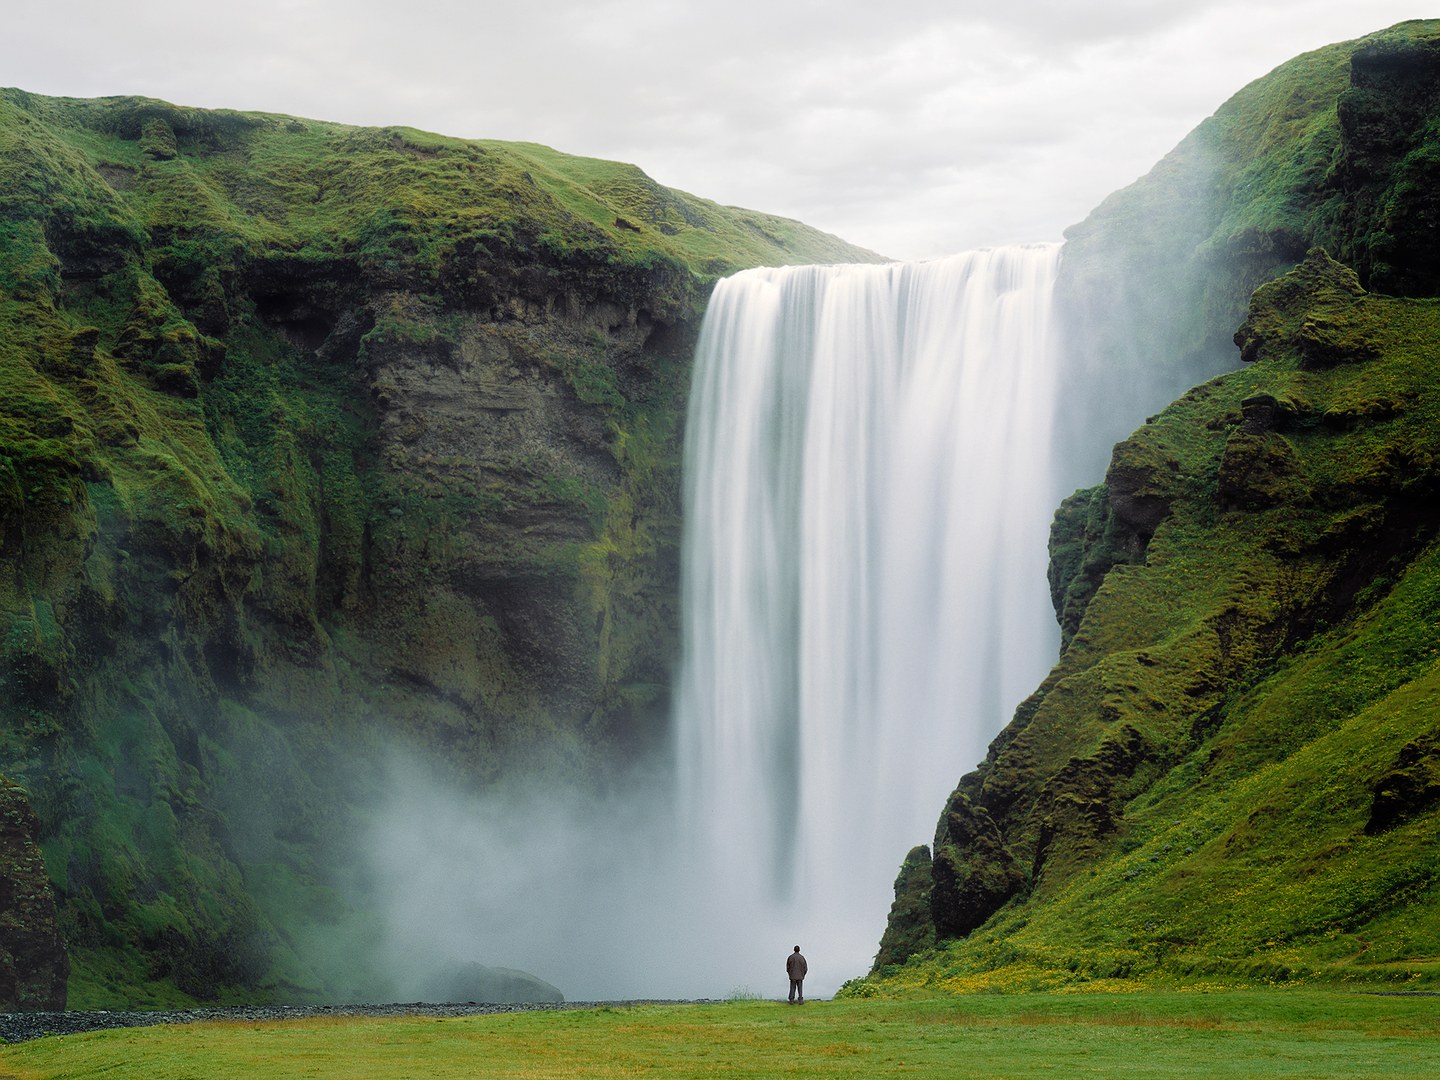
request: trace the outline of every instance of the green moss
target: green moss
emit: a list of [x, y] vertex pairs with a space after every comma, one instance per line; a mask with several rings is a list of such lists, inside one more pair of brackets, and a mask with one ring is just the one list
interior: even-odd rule
[[612, 410], [624, 406], [625, 400], [620, 391], [615, 370], [606, 360], [602, 346], [589, 355], [579, 352], [570, 352], [555, 354], [548, 358], [560, 372], [579, 400], [586, 404], [607, 407]]

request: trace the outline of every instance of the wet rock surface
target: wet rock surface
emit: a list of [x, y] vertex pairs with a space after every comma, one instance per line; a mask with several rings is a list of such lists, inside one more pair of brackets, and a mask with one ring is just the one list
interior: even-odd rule
[[0, 1042], [17, 1043], [47, 1036], [71, 1035], [96, 1030], [216, 1021], [264, 1023], [326, 1017], [383, 1018], [420, 1017], [451, 1018], [533, 1011], [552, 1011], [664, 1004], [715, 1004], [715, 999], [672, 1000], [668, 999], [639, 999], [622, 1001], [442, 1004], [412, 1003], [321, 1005], [266, 1005], [176, 1010], [28, 1012], [0, 1013]]
[[64, 1009], [70, 961], [57, 925], [54, 899], [37, 839], [40, 825], [23, 789], [6, 778], [0, 776], [0, 1008]]

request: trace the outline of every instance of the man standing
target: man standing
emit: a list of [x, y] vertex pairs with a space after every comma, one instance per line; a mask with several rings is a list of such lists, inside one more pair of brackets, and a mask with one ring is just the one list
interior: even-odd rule
[[803, 981], [808, 969], [806, 960], [800, 951], [800, 945], [795, 945], [792, 953], [787, 957], [786, 968], [790, 983], [789, 998], [790, 1003], [803, 1003]]

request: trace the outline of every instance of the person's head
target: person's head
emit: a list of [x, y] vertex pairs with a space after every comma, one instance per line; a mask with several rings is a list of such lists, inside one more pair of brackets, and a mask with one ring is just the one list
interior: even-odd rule
[[798, 944], [794, 946], [794, 952], [797, 952], [796, 953], [800, 952], [800, 947]]

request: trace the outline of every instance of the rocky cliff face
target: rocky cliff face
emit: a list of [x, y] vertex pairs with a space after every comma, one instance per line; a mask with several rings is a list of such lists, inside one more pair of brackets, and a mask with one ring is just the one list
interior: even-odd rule
[[65, 1009], [69, 959], [56, 923], [54, 900], [38, 843], [39, 824], [21, 788], [0, 779], [0, 1009], [53, 1011]]
[[[1045, 987], [1098, 979], [1182, 981], [1331, 979], [1430, 985], [1436, 978], [1433, 745], [1436, 635], [1435, 366], [1434, 251], [1400, 239], [1430, 227], [1429, 186], [1408, 180], [1433, 153], [1440, 26], [1419, 22], [1302, 58], [1242, 92], [1136, 189], [1111, 198], [1077, 234], [1069, 302], [1110, 274], [1139, 286], [1142, 265], [1133, 235], [1104, 243], [1101, 233], [1152, 207], [1159, 222], [1190, 213], [1164, 201], [1165, 181], [1182, 202], [1221, 175], [1253, 178], [1218, 202], [1206, 196], [1208, 238], [1167, 257], [1182, 277], [1157, 289], [1160, 302], [1189, 291], [1200, 339], [1266, 259], [1290, 260], [1296, 245], [1321, 240], [1292, 270], [1256, 290], [1233, 346], [1247, 366], [1191, 389], [1115, 448], [1103, 483], [1065, 500], [1052, 530], [1051, 586], [1065, 641], [1057, 667], [994, 742], [983, 765], [962, 779], [938, 825], [929, 867], [928, 928], [915, 919], [915, 852], [870, 986]], [[1187, 332], [1185, 313], [1160, 336], [1146, 314], [1137, 334], [1150, 343]], [[1187, 161], [1200, 141], [1219, 139], [1195, 169]], [[1331, 74], [1343, 58], [1350, 85], [1335, 87]]]
[[451, 140], [406, 129], [364, 130], [276, 116], [190, 110], [142, 99], [55, 100], [0, 90], [0, 766], [28, 789], [74, 970], [71, 1004], [104, 1005], [196, 998], [334, 994], [337, 983], [301, 949], [303, 938], [362, 923], [345, 876], [354, 822], [374, 798], [390, 750], [418, 753], [466, 785], [540, 776], [569, 785], [599, 784], [658, 745], [675, 639], [679, 438], [690, 346], [711, 280], [744, 264], [874, 258], [803, 226], [666, 191], [634, 167], [574, 158], [536, 146]]

